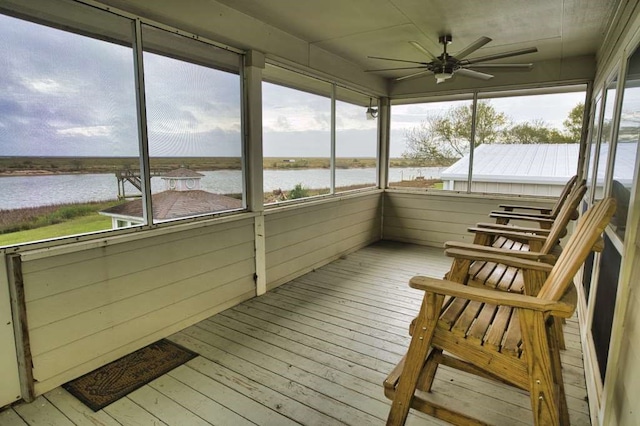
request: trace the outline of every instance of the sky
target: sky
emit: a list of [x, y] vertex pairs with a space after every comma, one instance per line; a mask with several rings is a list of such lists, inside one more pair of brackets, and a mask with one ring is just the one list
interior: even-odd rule
[[[132, 49], [0, 15], [0, 155], [71, 156], [137, 156], [139, 151]], [[241, 156], [240, 83], [237, 75], [146, 52], [144, 58], [150, 156]], [[266, 157], [328, 157], [330, 153], [330, 102], [328, 98], [263, 82], [263, 150]], [[337, 101], [337, 155], [347, 157], [375, 157], [377, 120], [366, 120], [364, 107]], [[541, 119], [553, 127], [561, 128], [569, 110], [584, 98], [584, 92], [538, 97], [492, 99], [492, 104], [515, 121]], [[405, 150], [404, 133], [435, 111], [445, 111], [452, 103], [392, 106], [391, 157], [399, 157]]]

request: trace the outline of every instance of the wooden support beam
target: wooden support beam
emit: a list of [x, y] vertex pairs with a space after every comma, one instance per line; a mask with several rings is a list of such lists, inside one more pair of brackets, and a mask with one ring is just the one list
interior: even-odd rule
[[14, 333], [16, 341], [16, 351], [20, 381], [21, 393], [23, 399], [28, 402], [32, 402], [35, 398], [33, 371], [33, 365], [31, 352], [25, 298], [23, 278], [22, 274], [21, 259], [20, 254], [12, 254], [7, 257], [7, 263], [12, 314], [14, 327]]

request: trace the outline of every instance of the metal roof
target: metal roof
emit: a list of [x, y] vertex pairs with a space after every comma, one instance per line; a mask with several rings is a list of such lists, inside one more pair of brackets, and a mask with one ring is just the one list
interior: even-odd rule
[[[473, 181], [520, 183], [536, 183], [563, 184], [576, 173], [579, 150], [579, 144], [483, 144], [475, 148], [474, 153]], [[469, 155], [467, 155], [443, 171], [441, 175], [443, 180], [467, 180], [469, 165]]]

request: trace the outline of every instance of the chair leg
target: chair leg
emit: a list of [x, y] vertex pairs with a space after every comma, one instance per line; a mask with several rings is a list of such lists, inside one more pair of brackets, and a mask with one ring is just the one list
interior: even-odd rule
[[431, 339], [436, 326], [438, 317], [443, 301], [443, 296], [430, 293], [426, 293], [424, 297], [420, 312], [415, 323], [415, 327], [406, 357], [404, 368], [399, 378], [391, 408], [387, 421], [387, 425], [403, 425], [406, 420], [411, 404], [418, 380], [428, 352], [430, 348]]
[[570, 421], [564, 386], [560, 353], [560, 339], [558, 339], [558, 330], [562, 333], [561, 321], [556, 318], [553, 317], [549, 318], [550, 324], [548, 325], [549, 345], [553, 375], [559, 393], [558, 397], [560, 420], [561, 425], [569, 425]]
[[529, 389], [535, 426], [556, 426], [560, 424], [559, 411], [556, 405], [555, 392], [557, 391], [554, 381], [554, 376], [544, 317], [544, 313], [523, 309], [518, 310], [524, 348], [527, 353], [526, 357], [528, 366], [530, 384]]
[[553, 322], [554, 323], [555, 335], [557, 340], [556, 340], [558, 344], [558, 348], [561, 350], [565, 350], [566, 348], [566, 344], [564, 336], [563, 327], [563, 322], [565, 322], [561, 320], [556, 318]]
[[442, 350], [433, 348], [428, 357], [425, 365], [420, 375], [417, 387], [420, 391], [430, 392], [439, 364], [439, 359], [442, 353]]

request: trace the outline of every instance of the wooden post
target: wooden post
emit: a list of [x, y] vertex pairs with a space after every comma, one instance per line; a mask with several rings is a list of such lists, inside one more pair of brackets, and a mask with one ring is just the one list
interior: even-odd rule
[[14, 327], [14, 333], [16, 341], [16, 352], [18, 361], [18, 365], [22, 398], [27, 402], [31, 402], [35, 399], [35, 395], [33, 373], [33, 366], [31, 354], [25, 299], [20, 254], [12, 254], [7, 257], [7, 264], [13, 321]]

